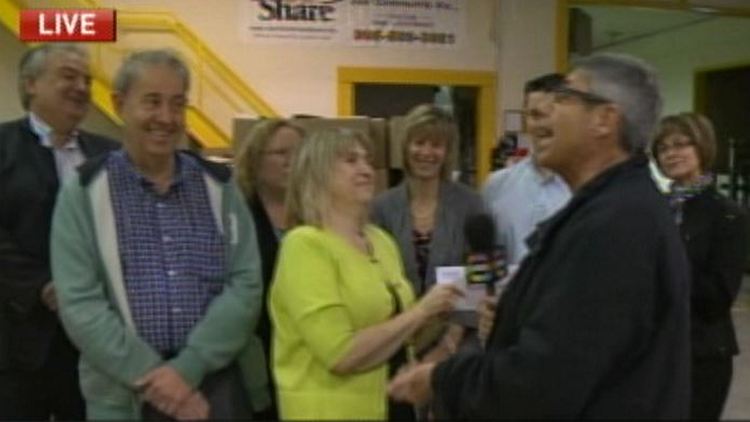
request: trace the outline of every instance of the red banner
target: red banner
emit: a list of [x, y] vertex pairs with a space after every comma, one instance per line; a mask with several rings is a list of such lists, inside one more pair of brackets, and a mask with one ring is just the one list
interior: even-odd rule
[[20, 12], [20, 40], [25, 41], [41, 42], [64, 41], [116, 41], [116, 13], [114, 9], [27, 9]]

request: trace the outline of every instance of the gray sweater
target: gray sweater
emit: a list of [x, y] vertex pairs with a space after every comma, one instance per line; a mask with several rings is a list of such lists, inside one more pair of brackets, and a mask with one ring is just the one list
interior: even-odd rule
[[429, 249], [429, 255], [425, 282], [421, 282], [418, 271], [412, 233], [413, 227], [409, 203], [409, 195], [407, 183], [405, 182], [382, 193], [375, 199], [372, 209], [373, 222], [388, 231], [396, 240], [402, 254], [406, 275], [414, 287], [416, 295], [420, 296], [435, 283], [435, 268], [439, 266], [463, 265], [465, 249], [463, 227], [467, 216], [484, 211], [484, 206], [480, 196], [468, 186], [452, 182], [443, 182], [440, 186], [436, 220]]

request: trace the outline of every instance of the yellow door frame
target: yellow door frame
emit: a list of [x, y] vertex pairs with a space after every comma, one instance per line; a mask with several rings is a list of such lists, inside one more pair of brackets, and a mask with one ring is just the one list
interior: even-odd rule
[[475, 158], [477, 167], [476, 182], [482, 183], [490, 171], [490, 163], [491, 151], [495, 144], [496, 130], [496, 76], [494, 72], [445, 70], [436, 69], [389, 68], [369, 67], [339, 67], [337, 71], [338, 88], [337, 107], [339, 116], [353, 116], [355, 108], [355, 98], [354, 93], [355, 83], [384, 84], [432, 85], [470, 86], [478, 88], [476, 125], [478, 137]]

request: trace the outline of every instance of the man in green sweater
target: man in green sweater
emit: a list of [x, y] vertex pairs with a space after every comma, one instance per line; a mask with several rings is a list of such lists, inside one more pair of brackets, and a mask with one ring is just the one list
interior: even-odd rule
[[54, 216], [51, 245], [53, 277], [59, 298], [61, 320], [81, 352], [80, 379], [90, 419], [247, 419], [267, 405], [265, 361], [262, 348], [254, 332], [262, 298], [259, 257], [255, 245], [255, 228], [227, 168], [176, 149], [184, 134], [189, 72], [184, 62], [170, 50], [150, 50], [133, 54], [124, 61], [114, 80], [113, 103], [124, 123], [123, 149], [83, 165], [78, 174], [61, 192]]

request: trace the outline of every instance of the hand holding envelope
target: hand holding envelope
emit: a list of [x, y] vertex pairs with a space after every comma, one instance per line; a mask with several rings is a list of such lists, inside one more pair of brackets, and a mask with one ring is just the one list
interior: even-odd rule
[[464, 292], [464, 296], [456, 303], [456, 310], [477, 312], [479, 318], [477, 335], [483, 345], [490, 334], [495, 318], [495, 310], [503, 288], [515, 274], [518, 267], [517, 265], [509, 266], [506, 276], [498, 281], [495, 286], [496, 295], [488, 296], [485, 283], [467, 283], [466, 267], [462, 266], [448, 266], [436, 268], [436, 278], [438, 284], [452, 284], [458, 287]]

